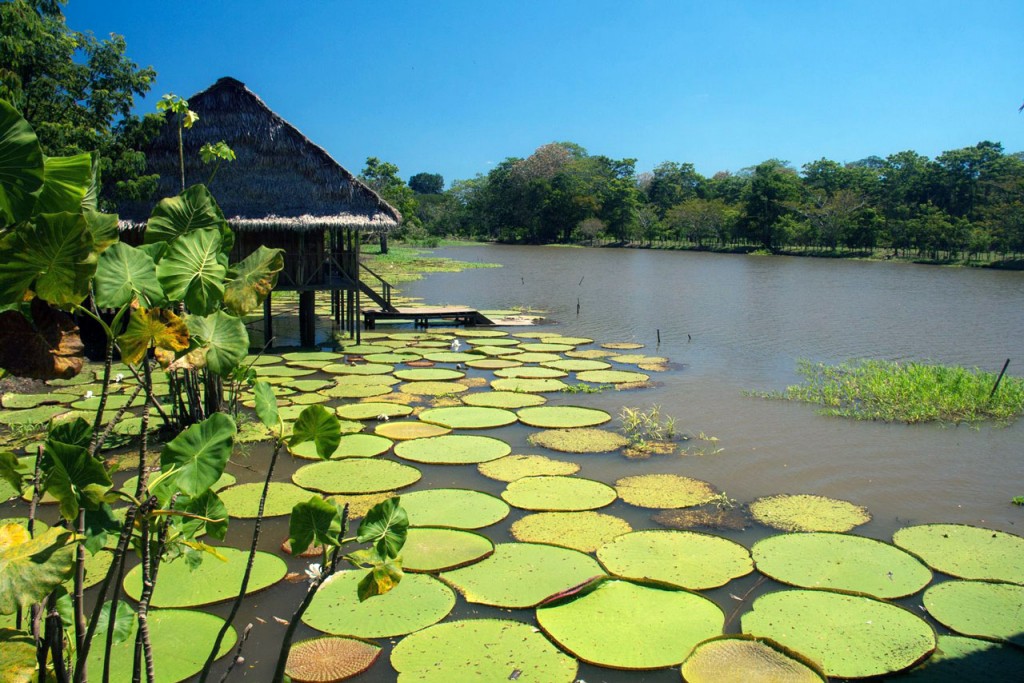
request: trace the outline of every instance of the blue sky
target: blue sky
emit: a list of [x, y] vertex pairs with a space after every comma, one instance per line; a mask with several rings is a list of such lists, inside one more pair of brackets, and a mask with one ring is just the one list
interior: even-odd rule
[[1024, 2], [987, 0], [652, 1], [332, 0], [187, 0], [70, 0], [64, 12], [72, 29], [125, 35], [131, 59], [157, 69], [157, 83], [138, 111], [153, 111], [157, 99], [169, 91], [187, 98], [226, 74], [240, 79], [272, 108], [355, 173], [371, 155], [396, 164], [405, 179], [418, 172], [442, 173], [447, 183], [484, 173], [507, 156], [526, 157], [541, 144], [572, 140], [594, 154], [637, 159], [637, 171], [648, 171], [662, 161], [691, 162], [705, 176], [779, 157], [796, 166], [824, 157], [843, 162], [910, 149], [930, 157], [984, 140], [1002, 142], [1007, 152], [1024, 151], [1024, 115], [1016, 112], [1024, 98]]

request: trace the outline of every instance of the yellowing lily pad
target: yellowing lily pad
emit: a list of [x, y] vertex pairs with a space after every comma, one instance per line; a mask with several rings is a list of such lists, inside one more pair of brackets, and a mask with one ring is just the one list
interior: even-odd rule
[[520, 363], [538, 363], [538, 364], [555, 361], [562, 359], [562, 356], [556, 353], [546, 352], [524, 352], [517, 355], [512, 359]]
[[465, 464], [487, 462], [509, 454], [512, 448], [505, 442], [495, 438], [475, 435], [448, 435], [404, 441], [396, 445], [394, 451], [397, 456], [414, 462], [434, 464]]
[[615, 486], [619, 495], [625, 502], [638, 507], [660, 509], [672, 509], [696, 506], [707, 502], [716, 496], [716, 491], [709, 483], [700, 480], [673, 474], [650, 474], [625, 477], [616, 481]]
[[491, 387], [496, 391], [501, 391], [535, 393], [559, 392], [563, 390], [568, 386], [560, 379], [532, 379], [507, 378], [491, 381]]
[[721, 537], [689, 531], [645, 530], [619, 535], [597, 550], [598, 558], [610, 573], [623, 578], [640, 580], [647, 579], [694, 590], [702, 590], [721, 586], [736, 578], [753, 572], [753, 562], [748, 550], [737, 543]]
[[588, 428], [566, 429], [547, 430], [530, 435], [528, 439], [531, 444], [562, 452], [581, 453], [598, 453], [615, 451], [629, 444], [629, 440], [617, 433], [605, 430]]
[[501, 408], [511, 410], [531, 406], [538, 406], [546, 403], [547, 399], [541, 395], [518, 392], [506, 391], [484, 391], [471, 393], [463, 397], [463, 404], [475, 406]]
[[1004, 532], [978, 527], [956, 524], [926, 524], [899, 529], [894, 535], [893, 540], [896, 545], [917, 555], [934, 569], [959, 578], [1000, 581], [1024, 585], [1024, 538]]
[[361, 402], [338, 406], [335, 411], [337, 416], [341, 419], [354, 420], [376, 420], [381, 421], [408, 415], [413, 412], [413, 407], [398, 404], [382, 402]]
[[496, 545], [494, 554], [482, 561], [464, 568], [442, 573], [441, 579], [458, 589], [469, 602], [508, 608], [522, 608], [533, 607], [548, 597], [577, 585], [603, 572], [595, 560], [584, 553], [549, 545], [521, 543], [508, 543]]
[[403, 420], [399, 421], [384, 422], [376, 426], [374, 431], [377, 435], [397, 441], [402, 441], [442, 436], [451, 432], [450, 428], [417, 420]]
[[399, 489], [414, 483], [422, 477], [420, 471], [412, 467], [388, 460], [357, 458], [344, 458], [346, 459], [319, 462], [301, 467], [292, 476], [293, 483], [307, 489], [333, 494], [349, 494], [371, 493]]
[[403, 494], [401, 502], [408, 516], [410, 524], [416, 526], [442, 526], [467, 529], [477, 529], [497, 523], [506, 517], [510, 510], [508, 505], [501, 499], [486, 493], [467, 489], [426, 489]]
[[570, 548], [582, 552], [594, 552], [605, 543], [622, 534], [632, 531], [631, 525], [626, 521], [608, 514], [590, 511], [576, 512], [544, 512], [527, 515], [512, 524], [510, 532], [516, 540], [531, 543], [541, 543]]
[[823, 531], [846, 532], [857, 526], [868, 522], [871, 518], [866, 509], [849, 502], [820, 496], [803, 494], [791, 495], [783, 494], [759, 498], [749, 505], [750, 512], [755, 520], [767, 526], [787, 531]]
[[509, 483], [500, 496], [511, 505], [522, 509], [538, 511], [576, 511], [597, 509], [611, 504], [617, 498], [615, 489], [601, 482], [581, 478], [561, 476], [532, 476], [518, 479]]
[[370, 668], [377, 659], [381, 651], [381, 647], [375, 643], [354, 638], [335, 636], [326, 636], [296, 642], [291, 647], [284, 672], [293, 683], [326, 683], [330, 681], [340, 681], [362, 673]]
[[570, 462], [563, 462], [539, 455], [524, 455], [514, 454], [487, 462], [478, 465], [478, 471], [486, 477], [500, 481], [509, 482], [528, 476], [551, 475], [572, 475], [579, 471], [580, 465]]
[[645, 382], [649, 380], [649, 375], [639, 372], [616, 370], [593, 370], [589, 371], [578, 372], [576, 376], [579, 381], [603, 384], [615, 384]]
[[503, 358], [488, 357], [466, 362], [466, 366], [477, 369], [495, 370], [499, 369], [517, 367], [522, 365], [522, 361]]
[[453, 429], [487, 429], [500, 427], [516, 422], [518, 416], [510, 411], [499, 408], [472, 406], [454, 406], [452, 407], [433, 408], [424, 411], [418, 415], [419, 420]]
[[414, 572], [436, 572], [454, 569], [474, 563], [490, 555], [494, 549], [494, 545], [487, 537], [467, 530], [437, 527], [409, 527], [407, 539], [401, 550], [403, 570]]
[[549, 367], [529, 366], [523, 366], [514, 368], [498, 369], [494, 373], [497, 377], [508, 378], [538, 379], [555, 378], [561, 378], [567, 376], [567, 372]]
[[681, 671], [684, 679], [690, 683], [732, 683], [736, 681], [770, 681], [774, 683], [828, 683], [825, 674], [816, 663], [770, 639], [736, 634], [712, 638], [699, 644], [682, 664]]
[[465, 376], [465, 372], [444, 368], [411, 368], [395, 371], [394, 376], [399, 379], [405, 381], [449, 381], [459, 379]]
[[725, 618], [720, 608], [708, 599], [691, 592], [650, 586], [619, 580], [606, 580], [593, 589], [537, 608], [538, 624], [560, 647], [586, 662], [609, 668], [636, 670], [658, 669], [679, 665], [699, 642], [722, 633]]
[[548, 429], [561, 429], [585, 427], [591, 427], [605, 423], [611, 420], [611, 416], [605, 411], [593, 408], [574, 406], [546, 406], [529, 407], [519, 410], [517, 414], [520, 421], [529, 426]]

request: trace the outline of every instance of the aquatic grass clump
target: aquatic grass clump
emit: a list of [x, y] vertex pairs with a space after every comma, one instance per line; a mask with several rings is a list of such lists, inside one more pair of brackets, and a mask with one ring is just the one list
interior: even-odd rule
[[956, 423], [990, 420], [1005, 424], [1024, 413], [1024, 378], [1004, 376], [995, 390], [998, 375], [976, 369], [918, 363], [904, 363], [876, 360], [831, 365], [801, 361], [798, 370], [805, 380], [803, 384], [791, 386], [780, 394], [768, 394], [764, 396], [804, 401], [821, 405], [823, 414], [865, 420], [913, 423], [936, 421]]

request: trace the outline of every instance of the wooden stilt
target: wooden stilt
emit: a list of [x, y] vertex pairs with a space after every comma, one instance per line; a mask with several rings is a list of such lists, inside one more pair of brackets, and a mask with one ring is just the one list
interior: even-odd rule
[[315, 291], [301, 291], [299, 295], [299, 316], [300, 338], [300, 345], [304, 347], [311, 347], [315, 345]]
[[264, 343], [267, 349], [272, 348], [273, 340], [272, 311], [272, 305], [271, 301], [272, 293], [268, 292], [264, 302], [263, 310], [264, 320]]

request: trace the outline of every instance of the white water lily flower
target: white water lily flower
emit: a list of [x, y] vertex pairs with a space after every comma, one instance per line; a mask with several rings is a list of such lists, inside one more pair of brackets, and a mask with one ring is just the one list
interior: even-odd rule
[[87, 399], [91, 399], [94, 395], [92, 390], [87, 390], [85, 393], [84, 398]]
[[321, 564], [317, 563], [312, 563], [305, 571], [311, 582], [317, 580], [322, 576], [323, 568]]
[[386, 422], [390, 419], [388, 415], [386, 414], [381, 414], [377, 416], [377, 420], [379, 421]]
[[123, 381], [124, 377], [123, 373], [117, 373], [114, 378], [114, 382], [119, 382]]
[[457, 339], [453, 339], [450, 347], [452, 352], [458, 352], [461, 347], [461, 342]]

